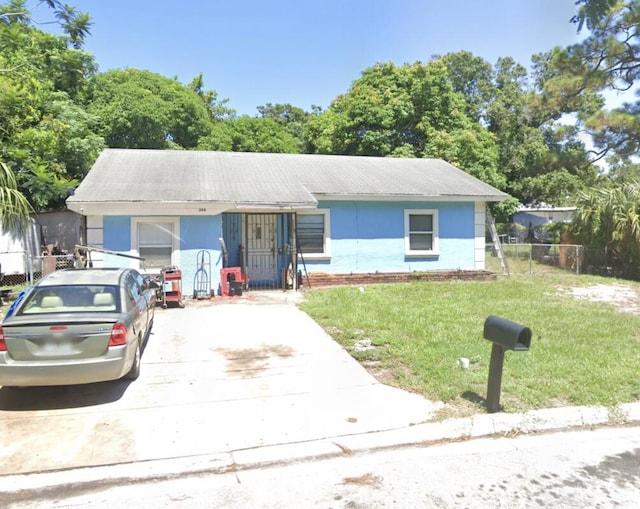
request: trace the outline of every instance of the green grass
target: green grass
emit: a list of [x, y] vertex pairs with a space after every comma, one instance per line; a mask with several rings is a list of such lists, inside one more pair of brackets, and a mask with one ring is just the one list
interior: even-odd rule
[[[447, 403], [450, 415], [465, 415], [484, 410], [491, 347], [491, 343], [483, 338], [483, 325], [487, 316], [496, 315], [521, 323], [531, 328], [533, 335], [530, 352], [506, 352], [500, 402], [506, 412], [570, 405], [604, 405], [610, 407], [620, 403], [640, 400], [640, 316], [617, 311], [611, 304], [577, 300], [559, 289], [595, 284], [626, 284], [640, 291], [638, 283], [560, 273], [542, 277], [512, 277], [490, 282], [417, 282], [405, 284], [367, 286], [363, 294], [356, 286], [310, 290], [301, 308], [325, 328], [332, 337], [350, 351], [357, 341], [368, 338], [376, 348], [353, 355], [386, 383]], [[469, 370], [463, 370], [456, 364], [459, 357], [471, 358]]]
[[0, 323], [4, 315], [15, 298], [18, 294], [28, 286], [27, 284], [19, 284], [21, 285], [5, 286], [1, 288], [4, 290], [10, 289], [11, 293], [0, 303]]

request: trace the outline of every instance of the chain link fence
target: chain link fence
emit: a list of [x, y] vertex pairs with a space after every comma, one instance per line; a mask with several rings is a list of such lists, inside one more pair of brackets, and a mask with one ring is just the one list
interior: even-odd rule
[[[584, 267], [584, 249], [582, 245], [559, 244], [504, 243], [502, 249], [510, 275], [525, 275], [546, 274], [561, 271], [568, 271], [579, 275]], [[503, 273], [500, 259], [493, 244], [487, 244], [486, 251], [486, 268], [492, 272]]]
[[0, 273], [0, 286], [6, 290], [11, 288], [31, 285], [37, 281], [45, 275], [57, 270], [75, 267], [75, 259], [73, 255], [49, 255], [37, 257], [31, 257], [22, 252], [20, 253], [1, 253], [5, 255], [18, 255], [23, 258], [22, 263], [19, 265], [25, 269], [20, 273]]

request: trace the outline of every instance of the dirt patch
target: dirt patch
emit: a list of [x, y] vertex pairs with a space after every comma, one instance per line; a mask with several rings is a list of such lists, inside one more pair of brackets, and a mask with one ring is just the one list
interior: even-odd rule
[[609, 285], [603, 284], [597, 284], [584, 287], [575, 287], [568, 289], [560, 289], [561, 294], [569, 294], [574, 298], [580, 300], [587, 300], [595, 302], [604, 302], [612, 305], [620, 312], [636, 314], [640, 314], [640, 295], [637, 290], [628, 285], [616, 284]]
[[393, 386], [399, 386], [397, 382], [397, 378], [394, 372], [393, 368], [383, 365], [381, 361], [376, 361], [366, 360], [359, 363], [375, 378], [381, 383]]

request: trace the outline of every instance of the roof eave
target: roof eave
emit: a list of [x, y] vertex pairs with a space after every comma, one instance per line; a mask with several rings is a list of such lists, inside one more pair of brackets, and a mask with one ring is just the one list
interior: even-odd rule
[[238, 211], [263, 211], [261, 212], [270, 211], [292, 211], [304, 209], [316, 209], [318, 204], [314, 202], [269, 203], [267, 202], [235, 202], [235, 209]]
[[217, 215], [223, 212], [234, 209], [234, 204], [230, 202], [209, 202], [183, 201], [177, 202], [155, 201], [147, 201], [131, 202], [127, 201], [117, 202], [110, 201], [100, 202], [88, 202], [76, 200], [67, 200], [67, 208], [85, 216], [133, 215], [164, 216], [187, 215]]
[[510, 196], [506, 194], [492, 195], [404, 195], [395, 194], [393, 195], [361, 194], [344, 194], [322, 193], [313, 193], [318, 200], [327, 201], [380, 201], [389, 202], [396, 201], [419, 202], [453, 201], [456, 202], [499, 202], [505, 200]]

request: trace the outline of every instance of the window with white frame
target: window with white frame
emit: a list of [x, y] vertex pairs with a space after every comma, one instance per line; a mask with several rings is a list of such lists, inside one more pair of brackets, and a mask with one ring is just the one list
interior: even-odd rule
[[139, 267], [149, 270], [161, 269], [174, 264], [174, 252], [177, 248], [175, 239], [178, 238], [178, 224], [176, 219], [160, 218], [138, 218], [133, 220], [133, 224], [132, 232], [134, 236], [131, 244], [137, 248], [138, 257], [144, 258]]
[[316, 210], [312, 212], [298, 213], [296, 223], [296, 236], [298, 249], [304, 257], [311, 258], [330, 257], [330, 220], [329, 210]]
[[438, 211], [434, 209], [405, 209], [405, 254], [409, 256], [433, 256], [438, 255], [439, 250], [438, 227]]

